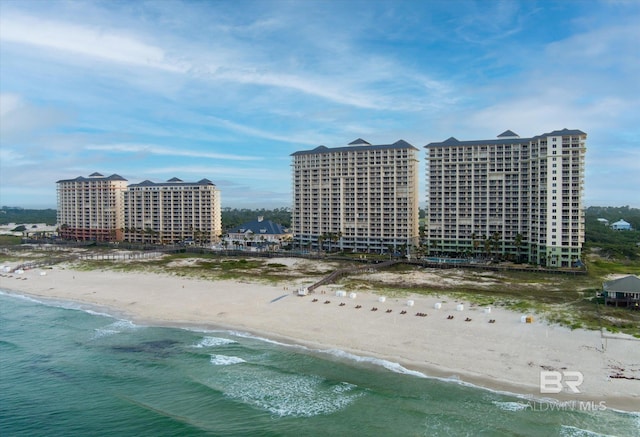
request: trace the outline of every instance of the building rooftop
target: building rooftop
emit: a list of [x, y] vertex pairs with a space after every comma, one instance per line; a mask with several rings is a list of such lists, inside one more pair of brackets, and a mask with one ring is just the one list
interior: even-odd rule
[[197, 182], [185, 182], [175, 176], [167, 181], [158, 183], [146, 180], [137, 184], [132, 184], [128, 186], [131, 187], [164, 186], [173, 186], [180, 185], [184, 186], [191, 185], [201, 185], [216, 186], [211, 181], [205, 178]]
[[519, 135], [510, 130], [507, 130], [499, 135], [498, 134], [498, 138], [511, 137], [511, 138], [515, 137], [519, 137]]
[[640, 292], [640, 278], [634, 275], [630, 275], [611, 281], [605, 282], [603, 288], [608, 291], [625, 292]]
[[482, 145], [515, 144], [526, 144], [532, 141], [552, 136], [574, 136], [585, 135], [587, 134], [579, 130], [570, 130], [565, 128], [561, 130], [557, 130], [539, 135], [529, 138], [521, 138], [511, 130], [507, 130], [499, 135], [497, 139], [476, 140], [464, 141], [458, 141], [455, 137], [451, 137], [442, 142], [433, 142], [424, 146], [425, 148], [432, 147], [463, 145]]
[[368, 142], [360, 138], [358, 138], [345, 147], [339, 147], [329, 148], [325, 146], [319, 146], [312, 150], [300, 151], [294, 152], [291, 156], [307, 155], [316, 154], [342, 152], [347, 152], [359, 150], [372, 150], [395, 149], [409, 149], [420, 150], [407, 142], [401, 139], [392, 144], [386, 145], [372, 145]]
[[105, 177], [101, 174], [97, 172], [93, 172], [89, 177], [84, 177], [80, 176], [76, 178], [72, 179], [65, 179], [57, 181], [57, 183], [74, 182], [86, 182], [99, 180], [120, 181], [127, 181], [126, 179], [116, 174], [112, 174], [111, 176]]
[[242, 224], [228, 231], [229, 234], [245, 233], [250, 232], [254, 234], [271, 235], [280, 235], [286, 233], [285, 229], [282, 225], [275, 223], [270, 220], [265, 220], [261, 217], [258, 217], [256, 220]]

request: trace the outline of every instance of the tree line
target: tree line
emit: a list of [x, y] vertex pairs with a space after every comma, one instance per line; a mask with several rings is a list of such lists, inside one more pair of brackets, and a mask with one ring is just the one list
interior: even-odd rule
[[[640, 259], [640, 248], [637, 244], [640, 240], [640, 209], [627, 206], [615, 207], [592, 206], [585, 209], [585, 249], [597, 247], [601, 249], [606, 255], [631, 259]], [[221, 210], [223, 232], [230, 229], [255, 220], [261, 215], [265, 220], [270, 220], [287, 228], [291, 227], [291, 209], [286, 207], [271, 209], [225, 208]], [[17, 223], [15, 224], [43, 223], [50, 225], [56, 225], [56, 209], [28, 209], [3, 206], [0, 210], [0, 224]], [[611, 224], [621, 219], [631, 224], [633, 231], [615, 231], [597, 219], [606, 219]], [[482, 241], [479, 237], [475, 243], [488, 251], [492, 248], [483, 246], [495, 244], [490, 238]], [[333, 235], [325, 235], [322, 242], [328, 245], [333, 243], [335, 239]], [[421, 208], [419, 216], [424, 217], [425, 211]]]
[[16, 207], [11, 207], [3, 206], [0, 210], [0, 225], [6, 225], [11, 223], [20, 224], [34, 224], [45, 223], [46, 225], [53, 226], [57, 224], [56, 209], [27, 209]]
[[[599, 248], [602, 254], [614, 258], [626, 258], [630, 260], [635, 260], [640, 259], [640, 248], [638, 244], [640, 241], [640, 209], [627, 206], [621, 207], [590, 207], [585, 210], [585, 249]], [[632, 231], [616, 231], [611, 229], [610, 225], [615, 222], [622, 219], [631, 224]], [[597, 219], [606, 219], [608, 224], [600, 221]]]
[[[291, 213], [289, 208], [261, 209], [249, 209], [245, 208], [241, 209], [225, 207], [221, 209], [222, 226], [224, 230], [231, 229], [238, 226], [256, 220], [260, 215], [266, 220], [270, 220], [287, 228], [291, 226]], [[29, 209], [3, 206], [0, 210], [0, 225], [4, 225], [14, 223], [18, 225], [25, 224], [44, 223], [51, 226], [56, 225], [57, 219], [57, 211], [54, 209]]]

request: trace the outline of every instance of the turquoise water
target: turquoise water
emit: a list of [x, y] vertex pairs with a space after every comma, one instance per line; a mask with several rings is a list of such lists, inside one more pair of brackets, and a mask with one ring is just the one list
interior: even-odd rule
[[575, 408], [552, 409], [550, 405], [409, 372], [396, 364], [334, 351], [317, 351], [281, 344], [241, 333], [225, 331], [204, 331], [142, 326], [83, 309], [72, 303], [43, 302], [0, 292], [0, 436], [82, 436], [93, 435], [130, 436], [444, 436], [595, 436], [599, 435], [640, 436], [640, 413], [625, 413], [613, 411], [580, 411]]

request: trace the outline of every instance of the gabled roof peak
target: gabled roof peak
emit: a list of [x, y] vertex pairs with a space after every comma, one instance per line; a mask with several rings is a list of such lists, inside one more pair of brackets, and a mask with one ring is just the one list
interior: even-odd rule
[[514, 138], [519, 138], [519, 135], [510, 130], [507, 130], [497, 136], [499, 138], [511, 138], [516, 137]]
[[556, 130], [544, 135], [545, 136], [559, 136], [578, 135], [585, 135], [587, 134], [581, 131], [580, 130], [563, 128], [562, 130]]
[[110, 176], [106, 177], [100, 173], [94, 172], [87, 177], [79, 176], [73, 179], [61, 180], [57, 181], [57, 183], [66, 182], [94, 182], [98, 180], [109, 181], [128, 181], [121, 176], [117, 174], [113, 174]]
[[404, 140], [401, 139], [392, 144], [392, 146], [398, 146], [409, 147], [413, 147], [413, 146]]
[[636, 292], [640, 291], [640, 278], [634, 275], [629, 275], [624, 277], [609, 281], [604, 283], [604, 289], [608, 291], [631, 292]]
[[360, 138], [358, 138], [347, 145], [371, 145], [370, 143]]

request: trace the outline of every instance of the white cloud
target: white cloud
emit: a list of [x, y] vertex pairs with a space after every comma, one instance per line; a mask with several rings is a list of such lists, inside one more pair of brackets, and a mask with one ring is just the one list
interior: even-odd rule
[[11, 113], [19, 109], [24, 104], [20, 96], [13, 94], [8, 93], [0, 94], [0, 120], [7, 116]]
[[522, 96], [507, 100], [471, 113], [468, 120], [468, 126], [477, 131], [491, 131], [497, 134], [506, 129], [510, 129], [525, 136], [530, 136], [544, 133], [550, 130], [566, 128], [573, 129], [580, 129], [586, 131], [610, 126], [615, 123], [615, 118], [629, 108], [628, 103], [618, 98], [603, 98], [602, 100], [585, 103], [580, 102], [579, 97], [563, 90], [539, 90], [540, 94], [536, 95]]
[[146, 144], [126, 144], [120, 143], [116, 144], [87, 145], [85, 149], [90, 150], [126, 153], [140, 153], [157, 155], [196, 158], [217, 159], [243, 161], [262, 160], [262, 157], [243, 155], [239, 155], [200, 151], [176, 148], [170, 148], [161, 146]]
[[337, 103], [363, 108], [372, 109], [376, 108], [380, 109], [380, 102], [376, 102], [374, 97], [365, 95], [364, 93], [355, 93], [348, 89], [329, 83], [325, 80], [317, 79], [307, 79], [299, 75], [284, 73], [272, 73], [236, 70], [234, 71], [221, 71], [212, 76], [215, 78], [248, 84], [270, 86], [295, 90], [307, 94], [319, 97]]
[[268, 139], [282, 142], [300, 144], [315, 144], [314, 142], [309, 140], [308, 136], [294, 135], [280, 135], [260, 129], [255, 128], [216, 117], [210, 116], [206, 119], [213, 124], [223, 127], [229, 130], [254, 137]]
[[638, 131], [638, 124], [631, 120], [640, 109], [640, 57], [628, 55], [634, 52], [633, 46], [640, 40], [640, 28], [622, 23], [600, 27], [580, 27], [581, 31], [561, 40], [550, 43], [541, 54], [523, 65], [518, 72], [488, 86], [473, 89], [474, 93], [485, 106], [464, 108], [465, 116], [461, 117], [470, 130], [480, 132], [490, 130], [497, 133], [508, 128], [527, 136], [565, 127], [581, 129], [589, 134], [603, 130], [610, 131], [609, 136], [621, 135], [624, 129]]
[[[359, 53], [356, 47], [343, 48], [337, 59], [328, 54], [312, 63], [291, 62], [287, 56], [265, 56], [263, 45], [247, 45], [243, 37], [227, 35], [220, 41], [214, 31], [206, 41], [194, 40], [179, 32], [175, 35], [161, 35], [144, 28], [140, 29], [138, 35], [112, 27], [58, 21], [15, 13], [7, 13], [0, 16], [1, 39], [6, 42], [16, 43], [48, 50], [47, 56], [67, 54], [66, 62], [76, 64], [81, 62], [78, 58], [95, 59], [126, 66], [148, 68], [180, 74], [185, 79], [196, 78], [213, 85], [220, 85], [226, 82], [289, 90], [342, 105], [374, 110], [416, 110], [430, 96], [439, 101], [448, 86], [421, 73], [413, 73], [406, 67], [398, 71], [397, 63], [391, 56]], [[147, 78], [145, 82], [138, 79], [138, 71], [129, 71], [126, 76], [118, 75], [121, 80], [134, 83], [139, 87], [149, 86], [148, 81], [167, 88], [176, 87], [161, 78]], [[272, 26], [272, 19], [254, 23], [256, 29]], [[388, 96], [384, 89], [390, 89], [405, 95], [400, 99]], [[92, 63], [83, 62], [87, 67], [95, 67]], [[349, 68], [344, 68], [345, 63], [350, 63]]]
[[455, 26], [455, 34], [462, 40], [474, 44], [489, 44], [499, 40], [507, 39], [511, 36], [521, 31], [522, 27], [518, 4], [514, 1], [504, 1], [502, 2], [483, 2], [478, 5], [474, 3], [468, 3], [464, 6], [471, 9], [466, 13], [456, 17]]
[[2, 93], [0, 96], [0, 142], [5, 148], [10, 143], [16, 139], [18, 135], [25, 136], [31, 136], [40, 129], [52, 126], [67, 120], [70, 117], [65, 112], [58, 109], [48, 107], [36, 106], [24, 100], [21, 96], [11, 93]]
[[33, 164], [37, 162], [31, 159], [29, 159], [24, 155], [14, 150], [4, 147], [0, 148], [0, 161], [2, 164], [1, 166], [5, 168], [12, 167], [17, 167], [19, 166]]
[[0, 36], [2, 40], [34, 46], [46, 49], [53, 49], [113, 62], [147, 67], [176, 72], [183, 72], [188, 69], [188, 65], [181, 65], [168, 59], [165, 52], [161, 48], [144, 43], [137, 38], [126, 33], [103, 28], [95, 28], [12, 13], [0, 15]]
[[289, 180], [291, 176], [289, 172], [283, 172], [279, 169], [267, 168], [258, 168], [222, 166], [183, 165], [185, 166], [157, 167], [145, 169], [145, 174], [165, 175], [179, 175], [183, 174], [196, 175], [196, 177], [207, 177], [201, 175], [208, 175], [216, 179], [222, 176], [232, 177], [236, 179], [245, 179], [267, 181], [272, 182], [276, 180]]
[[[96, 171], [160, 176], [227, 178], [235, 196], [253, 195], [274, 185], [276, 193], [290, 191], [289, 153], [323, 144], [333, 148], [360, 137], [379, 145], [402, 138], [418, 147], [453, 135], [460, 139], [489, 138], [509, 128], [525, 137], [566, 127], [588, 132], [588, 196], [617, 176], [635, 180], [637, 156], [624, 151], [637, 146], [640, 97], [637, 9], [597, 3], [590, 7], [509, 2], [418, 5], [388, 1], [374, 2], [363, 9], [359, 3], [311, 2], [302, 9], [280, 1], [256, 2], [245, 8], [222, 2], [44, 2], [28, 0], [4, 4], [0, 18], [1, 70], [0, 121], [3, 197], [14, 188], [4, 182], [20, 181], [25, 187]], [[605, 154], [617, 155], [620, 162], [606, 159]]]

